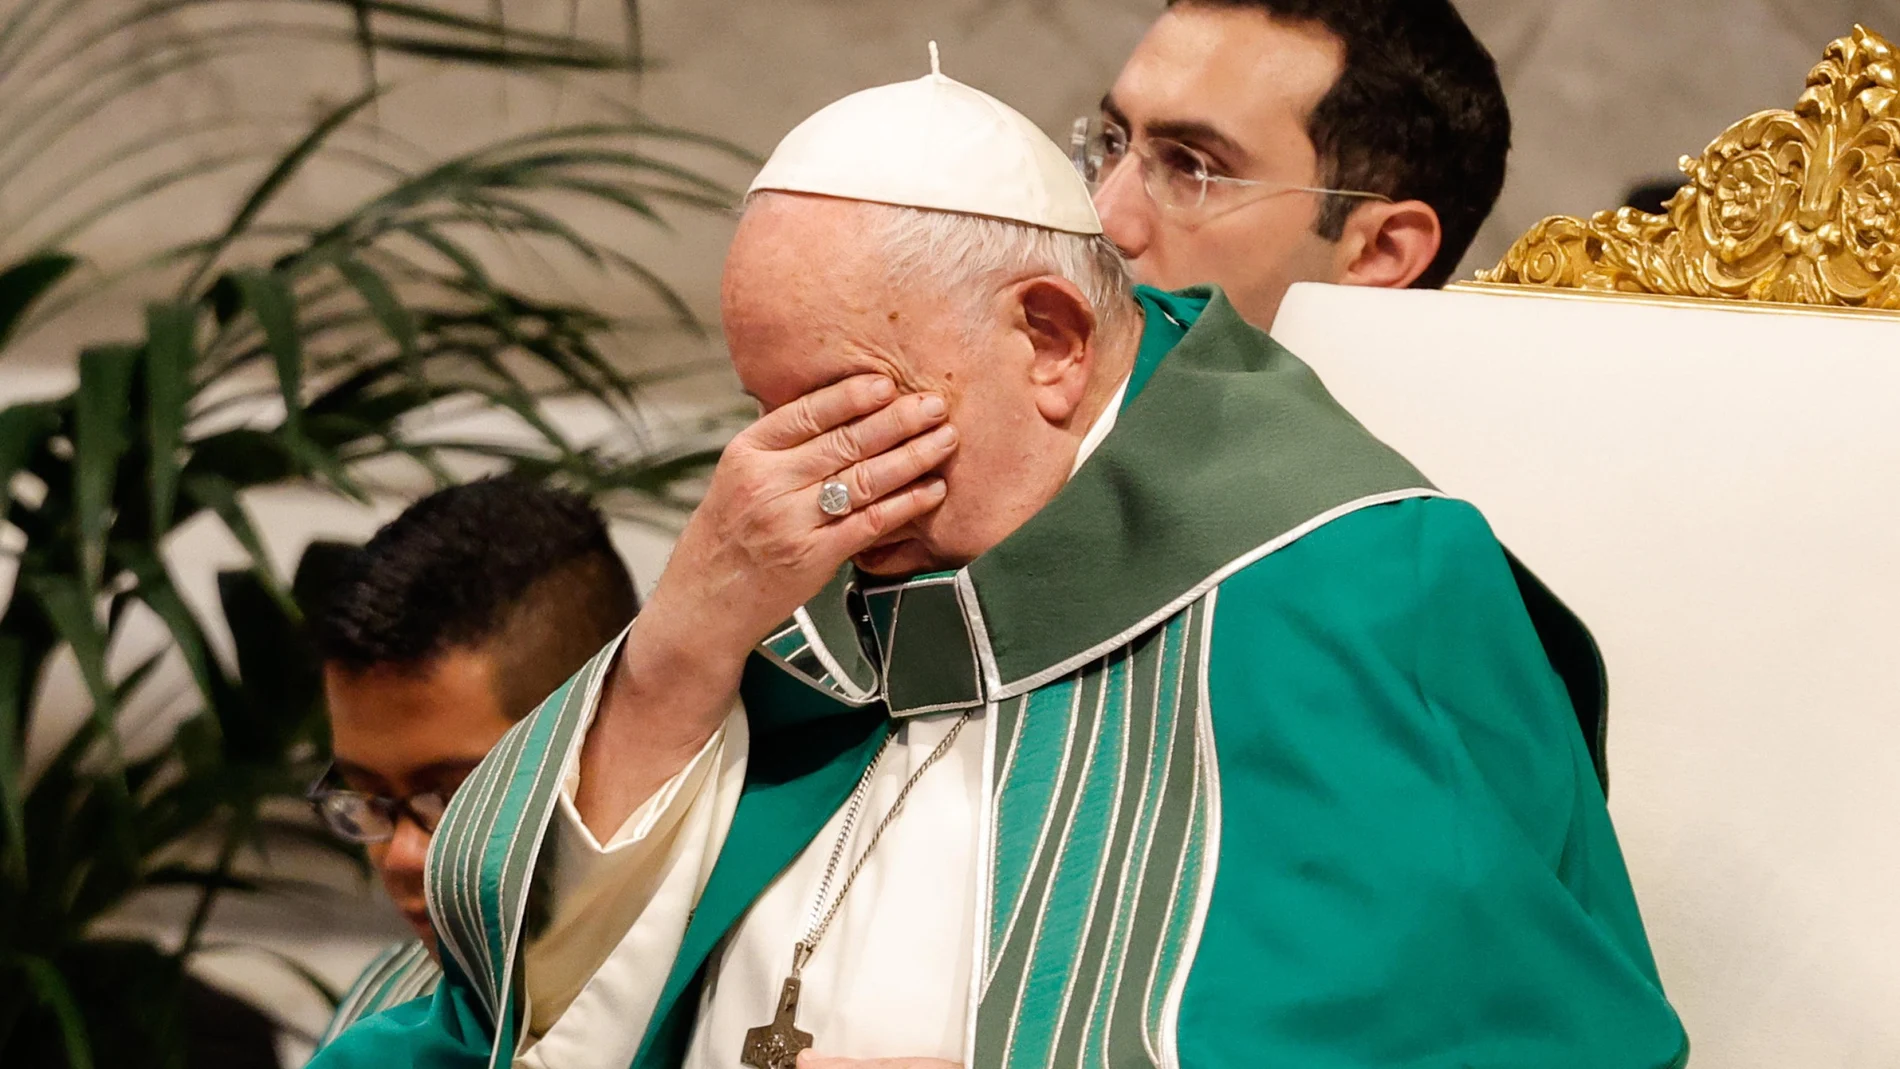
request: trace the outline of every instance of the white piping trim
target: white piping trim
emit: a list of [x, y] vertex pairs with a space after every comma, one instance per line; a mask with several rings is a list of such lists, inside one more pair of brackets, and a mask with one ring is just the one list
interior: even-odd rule
[[[879, 638], [880, 663], [879, 670], [887, 707], [890, 702], [890, 677], [901, 615], [901, 608], [905, 593], [913, 589], [938, 586], [955, 586], [955, 577], [949, 577], [865, 591], [866, 596], [896, 590], [889, 629], [890, 649], [884, 648], [883, 640]], [[976, 645], [967, 616], [959, 611], [960, 621], [965, 627], [964, 639], [972, 654], [973, 696], [970, 700], [935, 704], [922, 707], [888, 708], [889, 718], [897, 719], [939, 712], [957, 711], [986, 703], [984, 683], [976, 652]]]
[[957, 572], [955, 578], [957, 592], [969, 626], [972, 644], [977, 654], [978, 667], [985, 695], [995, 702], [1014, 696], [1000, 694], [1001, 688], [1000, 674], [991, 644], [990, 634], [969, 571], [965, 568]]
[[892, 593], [901, 593], [908, 590], [947, 585], [954, 585], [956, 575], [947, 575], [884, 584], [880, 586], [859, 588], [859, 592], [865, 596]]
[[[1127, 786], [1130, 732], [1129, 723], [1133, 688], [1134, 664], [1132, 658], [1124, 658], [1127, 667], [1122, 704], [1122, 731], [1115, 777], [1114, 802], [1109, 808], [1111, 819], [1103, 835], [1100, 857], [1073, 957], [1074, 967], [1069, 969], [1053, 1034], [1052, 1056], [1058, 1048], [1074, 998], [1082, 960], [1088, 945], [1114, 846], [1117, 831], [1123, 822], [1123, 803]], [[1108, 696], [1115, 667], [1105, 664], [1102, 670], [1104, 695], [1098, 712], [1105, 722]], [[1085, 1021], [1078, 1051], [1079, 1055], [1087, 1048], [1088, 1026]], [[1120, 900], [1118, 892], [1116, 909], [1112, 912], [1109, 939], [1113, 940], [1113, 915], [1118, 915]], [[1112, 948], [1105, 945], [1103, 966]], [[1090, 999], [1089, 1011], [1092, 1015], [1094, 1000]], [[1099, 999], [1099, 985], [1095, 995]]]
[[966, 996], [965, 1031], [962, 1063], [965, 1067], [975, 1065], [979, 1012], [988, 966], [988, 938], [992, 926], [990, 916], [993, 867], [990, 862], [994, 836], [993, 803], [998, 786], [996, 751], [998, 743], [1000, 706], [992, 702], [984, 707], [984, 737], [982, 785], [978, 823], [978, 837], [975, 861], [975, 902], [971, 952], [972, 957]]
[[813, 653], [836, 681], [838, 689], [858, 704], [864, 704], [876, 698], [875, 692], [865, 690], [857, 686], [825, 644], [821, 635], [813, 623], [807, 609], [802, 605], [794, 611], [794, 618], [805, 633]]
[[1163, 1009], [1161, 1042], [1163, 1058], [1162, 1069], [1180, 1069], [1178, 1030], [1180, 1010], [1211, 905], [1219, 865], [1222, 822], [1221, 789], [1218, 755], [1212, 722], [1210, 682], [1211, 652], [1218, 594], [1218, 589], [1209, 592], [1204, 610], [1204, 628], [1198, 670], [1200, 683], [1196, 714], [1200, 744], [1199, 767], [1206, 774], [1208, 819], [1195, 905], [1181, 958]]
[[[512, 984], [514, 963], [530, 895], [524, 886], [510, 927], [503, 933], [506, 942], [499, 985], [498, 1004], [505, 1001]], [[615, 642], [609, 651], [594, 662], [596, 670], [588, 680], [578, 715], [589, 725], [598, 711], [598, 703], [605, 679], [611, 673], [613, 662], [618, 659], [625, 633]], [[528, 849], [528, 882], [532, 883], [532, 874], [545, 841], [548, 824], [557, 806], [551, 796]], [[588, 728], [581, 726], [574, 733], [569, 752], [559, 764], [560, 774], [564, 779], [568, 763], [582, 749]], [[524, 837], [517, 830], [503, 859], [502, 872], [506, 873]], [[542, 761], [530, 786], [529, 796], [534, 797], [549, 769], [549, 762]], [[490, 1069], [495, 1069], [501, 1053], [498, 1041], [491, 1053]], [[497, 1022], [495, 1029], [497, 1041], [501, 1030]], [[517, 1047], [523, 1037], [516, 1035]]]
[[929, 714], [958, 711], [974, 708], [984, 704], [980, 694], [970, 700], [938, 704], [927, 706], [888, 710], [888, 716], [892, 719], [905, 719]]
[[[1007, 947], [1029, 896], [1030, 876], [1034, 869], [1034, 859], [1039, 858], [1045, 849], [1055, 818], [1058, 798], [1068, 778], [1076, 734], [1076, 722], [1079, 717], [1083, 684], [1078, 678], [1072, 695], [1070, 712], [1065, 730], [1063, 758], [1059, 770], [1059, 777], [1054, 786], [1045, 812], [1035, 848], [1030, 856], [1032, 863], [1030, 873], [1025, 874], [1022, 887], [1010, 905], [1010, 914], [1001, 938], [996, 942], [999, 949]], [[985, 993], [995, 979], [995, 962], [991, 962], [992, 967], [984, 978]], [[1026, 698], [1022, 717], [1026, 720], [1027, 708]]]
[[[855, 707], [861, 707], [872, 702], [874, 697], [855, 697], [847, 692], [847, 684], [840, 682], [828, 687], [823, 680], [814, 680], [807, 673], [793, 665], [764, 646], [755, 647], [755, 652], [780, 668], [786, 675], [833, 700]], [[837, 680], [842, 678], [833, 673], [825, 677]], [[815, 654], [819, 648], [814, 645], [809, 647]]]
[[[1048, 906], [1061, 876], [1090, 776], [1103, 725], [1108, 689], [1105, 664], [1102, 671], [1093, 675], [1099, 687], [1096, 713], [1075, 794], [1066, 814], [1060, 843], [1056, 847], [1050, 873], [1041, 898], [1043, 906], [1036, 911], [1036, 918], [1031, 930], [1027, 959], [1014, 1001], [1011, 1023], [1002, 1058], [1004, 1067], [1012, 1063], [1015, 1042], [1028, 987], [1041, 949], [1040, 944], [1043, 925], [1049, 914]], [[1077, 685], [1076, 710], [1080, 709], [1081, 685]], [[1052, 797], [1051, 812], [1059, 802], [1059, 793]], [[1035, 857], [1041, 858], [1040, 844]]]
[[[1117, 635], [1025, 678], [1006, 684], [999, 683], [993, 694], [993, 700], [1002, 700], [1039, 687], [1131, 641], [1202, 597], [1225, 579], [1333, 521], [1360, 510], [1417, 498], [1440, 498], [1448, 496], [1435, 489], [1415, 488], [1376, 494], [1347, 503], [1319, 515], [1234, 559], [1188, 590]], [[992, 659], [985, 671], [995, 672]], [[970, 601], [974, 603], [974, 589], [972, 584]]]
[[[1116, 908], [1111, 920], [1111, 941], [1120, 935], [1123, 943], [1112, 956], [1116, 977], [1112, 983], [1106, 978], [1112, 955], [1104, 955], [1102, 972], [1097, 981], [1098, 999], [1107, 997], [1107, 1009], [1100, 1038], [1100, 1064], [1106, 1065], [1115, 1027], [1117, 1008], [1122, 987], [1121, 976], [1129, 950], [1127, 943], [1132, 937], [1132, 927], [1140, 906], [1140, 896], [1154, 839], [1153, 823], [1160, 808], [1158, 799], [1151, 808], [1150, 799], [1156, 787], [1155, 758], [1158, 751], [1162, 754], [1160, 781], [1164, 788], [1172, 761], [1172, 746], [1164, 748], [1160, 728], [1162, 693], [1167, 676], [1168, 634], [1163, 630], [1158, 641], [1154, 685], [1154, 706], [1149, 727], [1149, 756], [1143, 767], [1142, 797], [1127, 854], [1124, 859]], [[1169, 705], [1179, 716], [1180, 672], [1176, 672], [1174, 682], [1174, 695]], [[1140, 840], [1140, 863], [1136, 864], [1136, 840]], [[1123, 931], [1124, 908], [1126, 906], [1128, 931]]]
[[[526, 720], [505, 737], [502, 745], [497, 747], [495, 773], [487, 778], [481, 795], [475, 797], [470, 806], [471, 815], [457, 831], [461, 839], [452, 841], [444, 837], [444, 851], [454, 851], [454, 865], [447, 878], [455, 884], [455, 919], [463, 925], [458, 937], [449, 937], [450, 951], [471, 982], [480, 985], [491, 1015], [491, 1024], [498, 1019], [500, 999], [492, 971], [487, 966], [489, 957], [485, 927], [481, 921], [479, 871], [487, 853], [486, 839], [475, 835], [476, 828], [489, 828], [499, 819], [499, 805], [495, 800], [517, 772], [533, 726]], [[430, 904], [432, 920], [437, 921], [439, 935], [448, 934], [448, 914], [437, 912], [434, 904]], [[433, 847], [425, 859], [425, 903], [429, 903], [429, 858], [435, 854]], [[469, 956], [479, 952], [482, 968], [476, 971]]]
[[[1160, 1066], [1163, 1060], [1151, 1028], [1155, 983], [1161, 972], [1161, 961], [1168, 945], [1168, 933], [1180, 900], [1178, 893], [1168, 898], [1158, 937], [1143, 986], [1140, 1007], [1139, 1032], [1144, 1048], [1152, 1064]], [[1197, 763], [1187, 773], [1190, 779], [1189, 828], [1183, 839], [1173, 873], [1172, 886], [1178, 890], [1192, 844], [1191, 832], [1193, 816], [1200, 804], [1200, 782]], [[1183, 713], [1180, 707], [1180, 692], [1187, 668], [1184, 663], [1182, 671], [1176, 673], [1175, 718], [1168, 742], [1169, 746], [1161, 790], [1164, 795], [1171, 786], [1170, 781], [1175, 772], [1172, 762], [1175, 737], [1183, 728]], [[1144, 886], [1148, 866], [1145, 858], [1141, 880]]]
[[[1013, 700], [1019, 703], [1022, 711], [1017, 716], [1014, 729], [1011, 733], [1009, 747], [1003, 758], [1002, 766], [995, 778], [999, 789], [1008, 783], [1020, 748], [1024, 725], [1024, 718], [1022, 713], [1026, 713], [1028, 696], [1020, 696]], [[996, 809], [994, 795], [989, 798], [992, 804], [987, 816], [987, 820], [994, 821], [1000, 818], [1000, 811]]]

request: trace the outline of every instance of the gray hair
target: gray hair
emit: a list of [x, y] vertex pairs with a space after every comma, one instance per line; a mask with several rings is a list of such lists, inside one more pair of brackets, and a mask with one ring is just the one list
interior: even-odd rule
[[[871, 215], [866, 237], [883, 248], [893, 284], [903, 286], [927, 285], [965, 301], [972, 333], [977, 327], [978, 301], [984, 294], [983, 283], [1044, 273], [1060, 276], [1079, 287], [1104, 332], [1115, 333], [1136, 320], [1132, 275], [1123, 254], [1105, 235], [1074, 234], [995, 218], [865, 202], [861, 206]], [[777, 194], [770, 190], [752, 193], [746, 203]]]
[[1123, 254], [1105, 235], [1082, 235], [986, 217], [885, 205], [870, 205], [880, 217], [872, 229], [873, 238], [883, 244], [895, 285], [930, 284], [948, 293], [965, 294], [972, 303], [984, 293], [981, 284], [1046, 272], [1064, 278], [1080, 288], [1104, 331], [1118, 331], [1136, 312], [1131, 296], [1132, 276]]

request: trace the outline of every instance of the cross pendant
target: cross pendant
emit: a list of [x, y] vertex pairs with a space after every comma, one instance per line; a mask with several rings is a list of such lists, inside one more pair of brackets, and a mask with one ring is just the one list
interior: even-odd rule
[[774, 1020], [769, 1024], [753, 1028], [747, 1032], [741, 1054], [741, 1063], [753, 1069], [794, 1069], [798, 1053], [812, 1046], [812, 1034], [796, 1029], [795, 1022], [801, 981], [793, 975], [785, 980]]

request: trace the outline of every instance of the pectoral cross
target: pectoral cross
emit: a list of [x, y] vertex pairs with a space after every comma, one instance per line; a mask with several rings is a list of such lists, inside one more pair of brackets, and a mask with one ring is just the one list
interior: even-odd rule
[[753, 1069], [794, 1069], [798, 1053], [812, 1046], [812, 1034], [796, 1029], [795, 1022], [801, 983], [795, 968], [794, 974], [785, 980], [774, 1020], [769, 1024], [753, 1028], [747, 1032], [742, 1050], [741, 1063]]

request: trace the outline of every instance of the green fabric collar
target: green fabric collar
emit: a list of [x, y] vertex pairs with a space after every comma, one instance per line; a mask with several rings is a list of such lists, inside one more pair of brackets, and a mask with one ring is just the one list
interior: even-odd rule
[[1122, 412], [1141, 394], [1166, 357], [1185, 337], [1207, 306], [1208, 298], [1192, 291], [1175, 294], [1140, 285], [1132, 292], [1144, 315], [1143, 337], [1124, 393]]
[[963, 570], [873, 586], [846, 569], [760, 650], [796, 677], [850, 707], [885, 701], [893, 717], [951, 710], [1018, 695], [1109, 651], [1182, 607], [1247, 560], [1309, 529], [1343, 506], [1385, 495], [1400, 497], [1432, 492], [1423, 476], [1343, 411], [1307, 367], [1241, 318], [1217, 288], [1204, 287], [1171, 294], [1143, 288], [1136, 293], [1146, 315], [1143, 340], [1115, 429], [1051, 503], [999, 546]]

